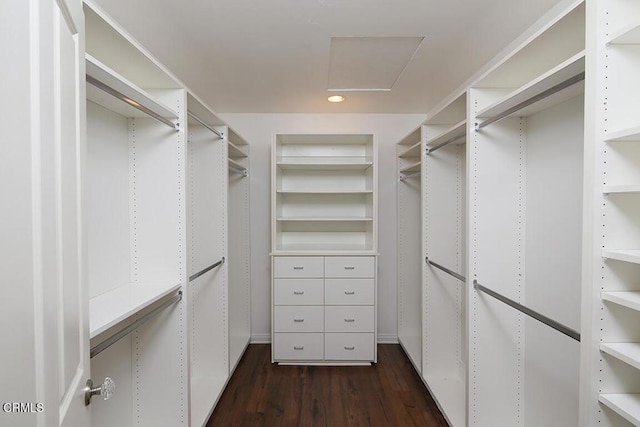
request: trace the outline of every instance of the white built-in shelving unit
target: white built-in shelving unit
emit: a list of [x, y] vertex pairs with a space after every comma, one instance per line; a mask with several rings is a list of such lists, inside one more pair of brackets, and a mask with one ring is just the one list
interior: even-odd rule
[[398, 249], [397, 268], [398, 292], [398, 340], [418, 372], [422, 372], [423, 313], [422, 300], [422, 237], [420, 231], [422, 227], [422, 215], [421, 202], [422, 198], [421, 173], [421, 167], [416, 171], [408, 171], [413, 165], [422, 163], [422, 153], [424, 149], [422, 132], [422, 128], [418, 128], [398, 142], [397, 148], [399, 181], [397, 196], [398, 218], [398, 232], [397, 239]]
[[110, 400], [92, 408], [92, 426], [170, 425], [175, 426], [204, 426], [249, 341], [249, 229], [248, 144], [214, 115], [212, 111], [94, 4], [86, 1], [84, 9], [86, 22], [87, 122], [86, 207], [88, 247], [89, 308], [92, 377], [112, 377], [117, 391]]
[[[150, 58], [98, 8], [87, 2], [85, 6], [87, 94], [87, 156], [86, 175], [90, 338], [94, 348], [122, 329], [169, 300], [185, 297], [186, 265], [185, 177], [186, 141], [180, 128], [185, 106], [184, 90], [174, 78]], [[152, 424], [188, 425], [187, 391], [184, 378], [188, 376], [187, 341], [185, 336], [187, 312], [183, 301], [176, 301], [123, 338], [93, 357], [90, 363], [94, 378], [112, 377], [118, 390], [109, 401], [92, 407], [93, 426]]]
[[[464, 275], [466, 268], [466, 117], [466, 92], [429, 116], [424, 125], [398, 143], [398, 170], [400, 175], [398, 186], [398, 327], [399, 341], [445, 416], [451, 425], [464, 425], [466, 410], [466, 299]], [[406, 174], [405, 169], [408, 162], [416, 162], [422, 166], [417, 174]]]
[[[451, 426], [582, 425], [580, 364], [583, 359], [581, 343], [583, 259], [586, 238], [582, 220], [586, 205], [583, 196], [589, 172], [585, 150], [585, 86], [591, 80], [585, 71], [589, 62], [585, 41], [587, 12], [583, 1], [563, 1], [473, 78], [468, 87], [446, 99], [427, 119], [423, 126], [398, 144], [398, 186], [398, 338]], [[598, 191], [611, 199], [638, 192], [637, 181], [600, 183]], [[632, 246], [603, 247], [598, 254], [628, 262], [637, 259]], [[614, 344], [597, 349], [632, 363], [637, 347]], [[610, 292], [601, 298], [633, 306], [633, 294]], [[613, 398], [614, 405], [626, 408], [634, 398]], [[420, 155], [412, 151], [419, 140], [422, 147]]]
[[590, 309], [584, 320], [585, 330], [583, 372], [585, 394], [583, 401], [583, 425], [596, 426], [615, 426], [640, 425], [640, 283], [637, 278], [640, 271], [640, 211], [640, 84], [638, 77], [640, 70], [640, 3], [620, 0], [590, 2], [588, 6], [589, 18], [587, 56], [592, 59], [588, 70], [594, 77], [587, 93], [593, 104], [586, 130], [589, 136], [587, 165], [593, 172], [588, 181], [587, 204], [588, 238], [584, 261], [587, 267], [585, 271], [584, 305]]
[[376, 317], [377, 184], [376, 153], [373, 136], [356, 134], [290, 135], [275, 135], [272, 154], [272, 360], [279, 363], [298, 364], [368, 364], [377, 360]]
[[374, 146], [372, 135], [277, 135], [274, 147], [273, 171], [274, 183], [272, 206], [273, 225], [272, 230], [273, 251], [282, 254], [289, 252], [297, 254], [354, 253], [375, 253], [375, 231], [377, 226], [375, 194], [376, 183]]
[[189, 235], [190, 319], [191, 425], [205, 425], [247, 345], [250, 337], [249, 252], [249, 227], [248, 144], [223, 123], [194, 95], [189, 93], [187, 97], [188, 113], [188, 191]]
[[227, 128], [228, 159], [227, 206], [228, 218], [227, 222], [228, 248], [228, 272], [229, 302], [228, 306], [229, 324], [229, 369], [230, 375], [239, 362], [249, 342], [251, 332], [250, 315], [251, 311], [250, 260], [251, 237], [250, 232], [250, 181], [249, 177], [250, 157], [249, 144], [231, 128]]
[[187, 98], [188, 112], [188, 206], [189, 263], [190, 363], [190, 389], [191, 395], [190, 408], [193, 425], [204, 425], [225, 386], [229, 375], [227, 302], [228, 298], [227, 282], [229, 273], [226, 262], [228, 252], [226, 231], [227, 213], [226, 197], [227, 177], [227, 146], [224, 136], [227, 128], [190, 93]]
[[455, 426], [464, 425], [466, 404], [467, 341], [466, 322], [466, 291], [464, 277], [466, 273], [466, 233], [467, 229], [466, 212], [466, 112], [467, 100], [465, 92], [426, 119], [423, 129], [425, 136], [425, 147], [422, 186], [422, 208], [423, 214], [422, 235], [424, 252], [422, 262], [424, 290], [423, 309], [425, 313], [423, 343], [423, 379], [450, 424]]
[[578, 0], [552, 18], [511, 54], [495, 65], [473, 84], [469, 91], [469, 112], [467, 145], [469, 194], [468, 283], [469, 358], [468, 363], [468, 425], [551, 425], [578, 426], [579, 417], [579, 377], [580, 345], [577, 341], [475, 288], [476, 282], [559, 323], [575, 332], [580, 330], [581, 302], [584, 129], [585, 5]]

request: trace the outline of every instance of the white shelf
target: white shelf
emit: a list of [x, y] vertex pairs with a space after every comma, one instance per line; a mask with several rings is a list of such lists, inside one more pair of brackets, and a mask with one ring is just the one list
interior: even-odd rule
[[[499, 115], [525, 101], [585, 71], [585, 55], [583, 50], [551, 70], [511, 93], [503, 99], [485, 108], [478, 113], [476, 117], [493, 117]], [[514, 113], [512, 116], [521, 117], [527, 116], [561, 102], [570, 99], [583, 91], [583, 85], [575, 84], [547, 98], [520, 110]]]
[[625, 250], [608, 250], [604, 249], [601, 255], [605, 258], [628, 262], [640, 264], [640, 250], [635, 249]]
[[467, 122], [466, 119], [454, 125], [450, 128], [438, 135], [426, 141], [426, 145], [431, 148], [456, 138], [460, 138], [461, 143], [463, 142], [463, 136], [466, 135], [466, 126]]
[[600, 402], [636, 426], [640, 425], [640, 394], [600, 394], [599, 397]]
[[640, 370], [640, 343], [602, 343], [600, 346], [600, 350]]
[[404, 173], [402, 174], [408, 173], [417, 172], [421, 171], [421, 161], [419, 161], [415, 163], [410, 165], [407, 167], [400, 170], [400, 173]]
[[401, 158], [420, 157], [421, 153], [420, 150], [421, 146], [421, 142], [419, 141], [413, 145], [405, 151], [398, 155]]
[[602, 292], [602, 296], [601, 296], [603, 300], [612, 302], [625, 307], [635, 310], [640, 311], [640, 291], [615, 291], [611, 292]]
[[610, 44], [640, 44], [640, 23], [634, 23], [612, 34], [607, 43]]
[[608, 142], [629, 141], [640, 141], [640, 126], [635, 126], [633, 127], [613, 132], [610, 133], [605, 140]]
[[230, 165], [237, 168], [245, 168], [239, 163], [232, 159], [228, 159], [229, 161], [229, 165]]
[[227, 141], [228, 145], [228, 154], [230, 158], [245, 158], [249, 156], [239, 147], [230, 141]]
[[246, 169], [243, 165], [236, 161], [230, 158], [229, 157], [228, 162], [229, 165], [239, 169]]
[[[86, 74], [90, 76], [112, 89], [118, 92], [135, 103], [140, 105], [160, 116], [174, 121], [178, 117], [177, 113], [168, 107], [141, 88], [132, 83], [90, 55], [86, 53]], [[87, 99], [123, 116], [128, 117], [149, 117], [148, 115], [123, 101], [107, 93], [91, 84], [87, 84]]]
[[318, 195], [332, 195], [351, 194], [355, 195], [356, 194], [372, 194], [374, 190], [341, 190], [339, 190], [325, 191], [316, 190], [318, 191], [292, 190], [277, 190], [277, 194], [295, 194]]
[[612, 185], [608, 186], [603, 186], [603, 194], [617, 194], [632, 193], [636, 193], [640, 192], [640, 185]]
[[150, 305], [168, 295], [180, 289], [180, 284], [156, 284], [152, 285], [130, 285], [122, 286], [114, 290], [90, 299], [90, 338], [93, 338], [103, 332], [134, 314], [139, 312]]
[[368, 222], [373, 221], [373, 217], [278, 217], [276, 221], [280, 221], [284, 222], [286, 221], [297, 222], [355, 222]]
[[466, 388], [464, 384], [460, 379], [453, 377], [441, 375], [426, 374], [425, 379], [427, 386], [450, 426], [464, 426], [466, 418]]
[[291, 170], [365, 170], [373, 165], [371, 159], [364, 157], [333, 157], [329, 156], [325, 157], [316, 156], [300, 157], [281, 157], [277, 159], [276, 163], [278, 167], [284, 170], [288, 169]]
[[369, 245], [361, 244], [337, 243], [326, 244], [316, 243], [300, 244], [302, 243], [293, 243], [289, 244], [279, 244], [276, 249], [270, 255], [288, 256], [299, 255], [303, 256], [306, 255], [328, 254], [337, 255], [378, 255]]

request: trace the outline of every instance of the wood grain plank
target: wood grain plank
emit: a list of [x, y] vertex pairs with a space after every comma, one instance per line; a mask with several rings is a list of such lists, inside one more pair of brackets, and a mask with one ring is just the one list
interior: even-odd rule
[[399, 345], [378, 345], [378, 364], [365, 367], [283, 366], [270, 363], [270, 344], [253, 344], [249, 346], [208, 422], [207, 427], [230, 426], [400, 426], [444, 427], [447, 423]]

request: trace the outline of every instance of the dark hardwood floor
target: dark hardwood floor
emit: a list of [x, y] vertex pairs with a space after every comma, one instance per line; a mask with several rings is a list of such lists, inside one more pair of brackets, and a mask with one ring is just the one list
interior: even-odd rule
[[378, 364], [368, 367], [279, 366], [270, 363], [270, 344], [252, 344], [248, 348], [229, 383], [206, 427], [223, 426], [417, 426], [448, 426], [442, 415], [399, 345], [378, 345]]

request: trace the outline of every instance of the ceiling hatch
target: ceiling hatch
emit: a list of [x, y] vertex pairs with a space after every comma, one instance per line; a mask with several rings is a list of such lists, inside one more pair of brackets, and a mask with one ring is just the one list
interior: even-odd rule
[[416, 52], [424, 37], [331, 37], [328, 91], [390, 91], [409, 62]]

